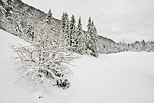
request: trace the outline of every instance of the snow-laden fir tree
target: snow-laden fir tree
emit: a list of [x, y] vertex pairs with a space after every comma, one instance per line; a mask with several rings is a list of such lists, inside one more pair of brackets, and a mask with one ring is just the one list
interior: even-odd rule
[[79, 52], [77, 53], [83, 54], [84, 50], [84, 42], [86, 41], [83, 41], [83, 29], [82, 28], [81, 17], [80, 17], [78, 22], [76, 34], [76, 43], [75, 41], [76, 45], [76, 52]]
[[94, 21], [92, 21], [93, 34], [92, 37], [93, 40], [95, 45], [94, 46], [94, 53], [95, 55], [94, 56], [98, 57], [98, 41], [97, 37], [98, 39], [97, 34], [97, 30], [95, 24], [94, 26]]
[[65, 32], [66, 20], [66, 13], [63, 13], [61, 19], [62, 23], [62, 27], [64, 33]]
[[68, 50], [69, 46], [67, 44], [66, 40], [61, 36], [62, 31], [56, 31], [59, 33], [55, 33], [55, 28], [50, 25], [43, 19], [41, 20], [36, 20], [34, 25], [33, 26], [35, 30], [36, 37], [33, 41], [29, 47], [19, 46], [13, 46], [13, 47], [18, 55], [17, 59], [19, 59], [19, 63], [21, 64], [21, 69], [22, 73], [21, 77], [23, 78], [26, 77], [30, 77], [34, 82], [35, 86], [42, 85], [46, 87], [48, 89], [52, 86], [56, 86], [61, 87], [64, 89], [69, 87], [70, 85], [69, 81], [68, 81], [67, 77], [71, 72], [68, 68], [68, 67], [63, 64], [67, 63], [74, 58], [70, 55], [73, 54], [69, 51]]
[[141, 51], [145, 51], [145, 44], [146, 44], [144, 40], [142, 41], [141, 42], [141, 47], [142, 45], [141, 50]]
[[67, 25], [69, 20], [68, 15], [67, 13], [63, 13], [62, 18], [61, 16], [62, 26], [63, 32], [66, 32], [66, 25]]
[[51, 11], [51, 10], [50, 8], [47, 14], [47, 17], [46, 22], [50, 24], [51, 22], [52, 17], [53, 18]]
[[86, 43], [87, 49], [91, 51], [89, 51], [90, 53], [89, 54], [94, 56], [97, 57], [98, 57], [98, 44], [97, 35], [97, 31], [95, 26], [93, 22], [92, 20], [91, 22], [91, 17], [89, 17], [87, 28], [87, 34], [86, 38], [87, 36], [86, 40], [87, 38]]
[[62, 26], [63, 31], [64, 35], [63, 33], [65, 39], [66, 39], [69, 44], [70, 39], [69, 41], [69, 39], [70, 31], [69, 33], [70, 30], [69, 25], [69, 21], [68, 14], [67, 13], [63, 13], [62, 18], [61, 16]]
[[76, 23], [74, 15], [72, 15], [70, 23], [70, 27], [69, 38], [69, 42], [68, 42], [71, 47], [71, 50], [74, 51], [75, 51], [76, 47], [76, 40], [75, 42], [76, 36], [76, 28], [75, 23]]

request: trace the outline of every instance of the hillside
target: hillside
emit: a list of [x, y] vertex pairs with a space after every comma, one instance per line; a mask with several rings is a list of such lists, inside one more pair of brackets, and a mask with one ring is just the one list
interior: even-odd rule
[[[28, 35], [27, 32], [27, 30], [31, 29], [33, 24], [34, 24], [36, 20], [41, 20], [45, 18], [47, 14], [40, 10], [34, 7], [30, 6], [29, 5], [24, 3], [20, 0], [8, 0], [5, 5], [2, 1], [4, 0], [0, 0], [0, 14], [1, 12], [0, 19], [0, 29], [4, 30], [5, 31], [10, 33], [21, 37], [24, 36]], [[54, 28], [61, 29], [61, 21], [55, 18], [52, 18], [52, 24], [51, 24]], [[113, 40], [100, 36], [98, 36], [98, 39], [100, 43], [104, 43], [109, 44], [107, 43], [113, 42]]]
[[127, 52], [112, 54], [106, 54], [102, 55], [98, 58], [91, 57], [87, 56], [83, 56], [71, 62], [75, 66], [70, 66], [70, 68], [73, 72], [73, 74], [70, 78], [71, 82], [71, 87], [66, 90], [59, 89], [53, 88], [50, 92], [46, 92], [42, 90], [35, 90], [31, 91], [31, 86], [25, 86], [22, 84], [16, 84], [17, 76], [16, 68], [14, 64], [14, 59], [10, 58], [16, 55], [10, 47], [10, 45], [18, 44], [22, 43], [24, 45], [29, 45], [25, 41], [13, 35], [11, 35], [1, 30], [0, 31], [0, 45], [1, 49], [0, 54], [0, 69], [1, 67], [0, 78], [1, 83], [0, 88], [0, 103], [16, 103], [20, 102], [25, 103], [79, 103], [153, 103], [154, 101], [153, 94], [154, 96], [154, 87], [153, 89], [154, 84], [153, 79], [154, 71], [153, 66], [154, 68], [153, 60], [154, 62], [154, 53], [152, 52], [146, 53], [148, 52]]
[[112, 43], [116, 43], [114, 41], [108, 38], [98, 35], [98, 39], [100, 42], [101, 40], [103, 44], [103, 42], [106, 43], [104, 42], [111, 44]]

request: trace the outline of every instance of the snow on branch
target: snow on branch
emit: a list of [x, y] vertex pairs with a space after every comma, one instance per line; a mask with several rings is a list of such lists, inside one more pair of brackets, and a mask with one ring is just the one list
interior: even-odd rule
[[15, 51], [17, 53], [17, 57], [14, 58], [17, 59], [18, 59], [21, 66], [18, 68], [22, 69], [22, 73], [21, 78], [31, 77], [31, 78], [34, 82], [36, 86], [40, 84], [41, 84], [47, 88], [45, 89], [49, 89], [52, 86], [56, 86], [60, 87], [64, 89], [69, 87], [71, 85], [70, 84], [67, 78], [70, 74], [72, 74], [71, 70], [66, 66], [63, 64], [68, 63], [75, 58], [69, 50], [69, 46], [67, 45], [67, 41], [66, 41], [62, 38], [61, 33], [62, 32], [58, 31], [59, 35], [55, 35], [55, 32], [53, 32], [54, 28], [44, 22], [37, 22], [36, 26], [35, 24], [36, 33], [34, 34], [37, 34], [36, 38], [32, 41], [30, 46], [14, 45], [12, 47]]

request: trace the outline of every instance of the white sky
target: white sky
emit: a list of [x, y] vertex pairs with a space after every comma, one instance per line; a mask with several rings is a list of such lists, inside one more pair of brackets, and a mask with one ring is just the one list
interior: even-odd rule
[[60, 19], [63, 12], [67, 12], [70, 17], [73, 13], [75, 16], [77, 20], [80, 15], [82, 17], [82, 21], [84, 25], [83, 25], [85, 30], [86, 29], [87, 21], [89, 16], [91, 16], [94, 21], [98, 31], [98, 34], [103, 36], [108, 37], [116, 41], [121, 41], [132, 42], [132, 41], [145, 39], [146, 40], [154, 40], [154, 0], [21, 0], [24, 2], [37, 8], [47, 13], [50, 7], [53, 13], [53, 16]]

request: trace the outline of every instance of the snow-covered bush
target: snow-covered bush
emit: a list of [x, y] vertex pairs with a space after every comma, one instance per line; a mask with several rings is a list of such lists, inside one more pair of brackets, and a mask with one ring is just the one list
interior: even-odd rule
[[71, 85], [70, 84], [67, 78], [72, 72], [69, 70], [67, 66], [65, 66], [65, 63], [69, 63], [69, 61], [73, 59], [72, 53], [68, 50], [69, 46], [67, 45], [67, 41], [63, 39], [62, 34], [61, 36], [61, 31], [56, 31], [56, 28], [53, 27], [44, 21], [42, 19], [41, 23], [39, 19], [39, 21], [36, 21], [36, 23], [33, 27], [35, 28], [35, 36], [36, 38], [32, 41], [30, 46], [25, 47], [21, 45], [17, 46], [12, 46], [12, 47], [18, 55], [19, 56], [15, 58], [18, 59], [21, 66], [21, 68], [20, 66], [22, 73], [21, 78], [30, 77], [34, 82], [36, 86], [41, 84], [42, 85], [46, 87], [46, 89], [48, 89], [52, 86], [56, 86], [61, 87], [64, 89], [69, 87]]

